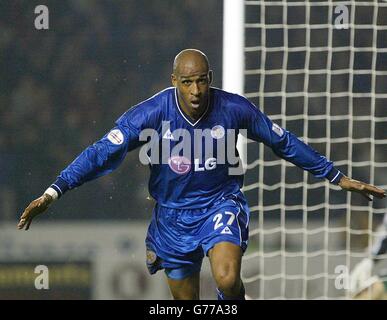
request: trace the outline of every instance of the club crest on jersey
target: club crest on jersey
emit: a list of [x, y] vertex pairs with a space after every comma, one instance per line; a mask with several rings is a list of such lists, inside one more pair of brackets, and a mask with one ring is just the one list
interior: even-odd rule
[[152, 264], [156, 261], [157, 257], [155, 252], [151, 250], [147, 249], [149, 250], [146, 250], [146, 261], [148, 264]]
[[220, 139], [224, 137], [225, 133], [225, 129], [220, 125], [215, 125], [211, 130], [211, 134], [212, 138], [216, 139]]
[[118, 129], [113, 129], [115, 130], [110, 131], [107, 137], [109, 141], [116, 145], [121, 145], [123, 143], [124, 139], [122, 132]]
[[178, 174], [185, 174], [190, 171], [191, 167], [191, 163], [190, 160], [185, 157], [181, 156], [173, 156], [169, 158], [168, 163], [169, 166], [172, 170], [173, 171]]

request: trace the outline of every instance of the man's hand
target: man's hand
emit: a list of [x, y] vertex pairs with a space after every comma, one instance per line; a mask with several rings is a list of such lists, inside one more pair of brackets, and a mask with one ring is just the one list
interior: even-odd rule
[[32, 201], [24, 211], [17, 226], [18, 229], [23, 229], [25, 226], [25, 230], [28, 230], [32, 222], [33, 218], [45, 211], [53, 201], [53, 198], [49, 195], [47, 194], [43, 194], [42, 196]]
[[384, 198], [386, 195], [386, 191], [375, 186], [359, 181], [351, 179], [345, 176], [343, 176], [339, 182], [339, 186], [344, 190], [357, 192], [363, 195], [367, 200], [372, 201], [371, 195], [378, 198]]

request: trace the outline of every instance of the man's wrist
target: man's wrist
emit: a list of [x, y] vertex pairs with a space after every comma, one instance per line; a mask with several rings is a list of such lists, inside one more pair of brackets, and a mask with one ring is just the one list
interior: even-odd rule
[[59, 176], [55, 182], [51, 184], [50, 188], [54, 189], [57, 193], [59, 199], [67, 190], [69, 190], [70, 189], [68, 183], [64, 180], [61, 178]]
[[[50, 197], [51, 199], [50, 203], [51, 202], [52, 202], [58, 199], [59, 196], [57, 191], [51, 187], [49, 187], [44, 193], [44, 195], [46, 195]], [[50, 200], [49, 198], [48, 200]]]
[[341, 179], [344, 175], [342, 172], [337, 169], [333, 167], [326, 177], [332, 184], [338, 185]]
[[342, 177], [341, 175], [339, 182], [338, 180], [338, 184], [341, 188], [342, 186], [342, 182], [343, 184], [344, 180], [349, 180], [349, 178], [347, 176], [343, 175]]

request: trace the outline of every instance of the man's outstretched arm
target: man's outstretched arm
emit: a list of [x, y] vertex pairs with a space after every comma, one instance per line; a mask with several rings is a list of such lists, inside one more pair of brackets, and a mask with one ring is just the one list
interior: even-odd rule
[[271, 148], [275, 154], [282, 158], [311, 173], [317, 178], [326, 178], [332, 183], [339, 186], [344, 190], [359, 193], [371, 202], [371, 196], [378, 198], [384, 198], [386, 195], [386, 191], [375, 186], [359, 181], [347, 177], [334, 166], [333, 162], [329, 160], [301, 140], [292, 133], [282, 128], [270, 120], [268, 116], [263, 113], [246, 99], [241, 97], [241, 104], [246, 106], [240, 111], [244, 112], [244, 121], [243, 125], [248, 129], [248, 138], [261, 142]]

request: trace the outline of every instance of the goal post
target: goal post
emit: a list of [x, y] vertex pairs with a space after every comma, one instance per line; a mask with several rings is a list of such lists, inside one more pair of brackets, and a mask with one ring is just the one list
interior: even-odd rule
[[[227, 91], [243, 95], [244, 93], [244, 73], [245, 61], [244, 57], [245, 51], [244, 47], [245, 25], [244, 26], [245, 5], [244, 0], [223, 0], [223, 47], [222, 54], [223, 58], [222, 79], [222, 88]], [[246, 153], [246, 149], [247, 139], [240, 134], [238, 136], [237, 147], [244, 170], [247, 164]]]
[[[223, 67], [223, 88], [246, 96], [273, 120], [296, 135], [335, 163], [336, 167], [349, 176], [387, 189], [387, 47], [387, 1], [256, 1], [224, 0]], [[370, 255], [368, 248], [374, 243], [377, 224], [381, 222], [386, 209], [386, 202], [382, 200], [367, 202], [358, 194], [341, 192], [339, 188], [312, 176], [275, 156], [271, 150], [261, 144], [246, 143], [247, 158], [243, 160], [246, 170], [244, 192], [249, 202], [251, 212], [249, 248], [244, 256], [242, 274], [248, 294], [254, 299], [337, 299], [348, 298], [346, 275], [360, 259]]]

